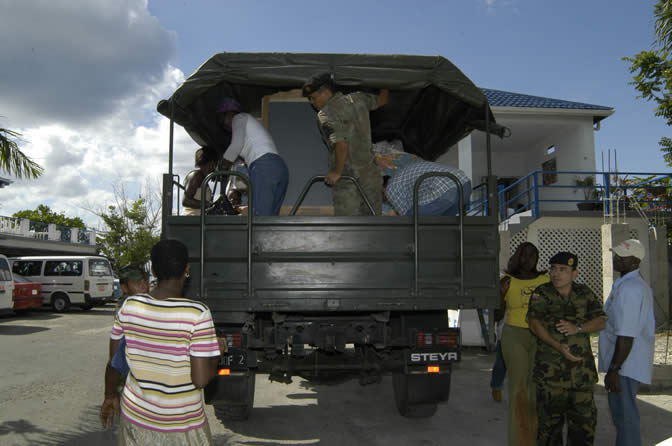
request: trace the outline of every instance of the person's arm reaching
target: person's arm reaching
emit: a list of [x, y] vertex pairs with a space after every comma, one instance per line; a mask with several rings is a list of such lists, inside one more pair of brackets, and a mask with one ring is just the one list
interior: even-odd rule
[[338, 181], [342, 175], [344, 169], [348, 154], [349, 146], [347, 141], [339, 141], [334, 144], [335, 158], [335, 168], [329, 171], [325, 179], [325, 183], [330, 185], [334, 185]]
[[553, 339], [541, 322], [536, 319], [527, 317], [530, 329], [538, 338], [562, 354], [567, 360], [575, 362], [581, 361], [581, 358], [570, 353], [568, 344], [562, 344]]
[[389, 89], [385, 88], [381, 89], [379, 94], [378, 97], [378, 107], [384, 106], [385, 105], [389, 103]]

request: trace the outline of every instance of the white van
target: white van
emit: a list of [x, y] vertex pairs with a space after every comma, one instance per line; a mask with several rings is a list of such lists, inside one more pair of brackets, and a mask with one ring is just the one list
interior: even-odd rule
[[0, 313], [8, 313], [13, 312], [13, 296], [14, 284], [12, 271], [11, 271], [9, 262], [6, 256], [0, 254]]
[[77, 305], [86, 310], [97, 304], [101, 304], [111, 300], [113, 295], [113, 275], [109, 261], [105, 257], [93, 256], [33, 256], [11, 258], [12, 271], [42, 284], [43, 304], [50, 305], [58, 312], [67, 312], [71, 305]]

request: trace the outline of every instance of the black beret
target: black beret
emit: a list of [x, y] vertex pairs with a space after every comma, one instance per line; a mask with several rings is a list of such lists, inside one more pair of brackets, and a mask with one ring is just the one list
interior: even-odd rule
[[555, 255], [549, 260], [549, 264], [555, 264], [566, 265], [576, 269], [578, 264], [578, 258], [576, 255], [569, 252], [560, 252]]
[[307, 80], [304, 84], [302, 88], [302, 95], [306, 97], [323, 87], [333, 88], [333, 75], [329, 72], [322, 72], [314, 74], [309, 80]]

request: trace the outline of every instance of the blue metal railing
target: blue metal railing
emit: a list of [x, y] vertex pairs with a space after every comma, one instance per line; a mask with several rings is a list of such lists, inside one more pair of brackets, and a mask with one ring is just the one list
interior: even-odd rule
[[[600, 210], [603, 205], [605, 213], [609, 213], [612, 201], [626, 197], [637, 202], [645, 210], [653, 210], [672, 211], [672, 201], [668, 200], [668, 192], [672, 187], [672, 173], [628, 172], [572, 171], [548, 171], [536, 170], [506, 186], [501, 186], [498, 191], [500, 220], [504, 220], [522, 212], [531, 210], [533, 217], [538, 218], [541, 212], [540, 205], [544, 203], [582, 203], [587, 207]], [[473, 188], [469, 215], [487, 215], [487, 196], [484, 192], [482, 184]], [[551, 190], [576, 189], [584, 191], [584, 200], [572, 198], [542, 198], [541, 189]], [[558, 178], [565, 178], [569, 175], [573, 176], [571, 185], [568, 180], [558, 185]], [[594, 181], [584, 181], [591, 177]], [[543, 181], [545, 176], [548, 181]]]

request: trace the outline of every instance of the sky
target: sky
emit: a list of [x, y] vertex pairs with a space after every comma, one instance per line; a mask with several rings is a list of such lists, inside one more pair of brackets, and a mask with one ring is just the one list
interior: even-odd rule
[[[596, 160], [609, 151], [617, 153], [619, 170], [633, 172], [669, 172], [657, 143], [661, 136], [671, 136], [663, 119], [654, 116], [654, 104], [638, 99], [624, 58], [653, 47], [653, 0], [603, 0], [554, 2], [543, 0], [352, 1], [162, 0], [0, 0], [0, 126], [21, 132], [20, 149], [46, 169], [38, 180], [19, 180], [0, 171], [15, 183], [0, 190], [0, 216], [46, 204], [70, 217], [80, 216], [90, 228], [101, 228], [98, 219], [92, 212], [113, 203], [115, 188], [123, 187], [132, 199], [142, 193], [148, 183], [158, 192], [162, 174], [168, 170], [168, 121], [155, 111], [158, 100], [168, 98], [184, 79], [216, 52], [312, 52], [441, 55], [450, 60], [480, 87], [608, 106], [616, 109], [595, 134]], [[178, 128], [175, 146], [175, 172], [183, 176], [191, 169], [195, 144]]]

